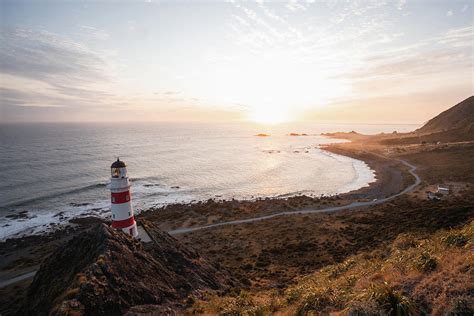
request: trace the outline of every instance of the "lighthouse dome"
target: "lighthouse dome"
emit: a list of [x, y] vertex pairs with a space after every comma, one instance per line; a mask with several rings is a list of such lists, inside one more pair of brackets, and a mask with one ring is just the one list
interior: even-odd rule
[[126, 164], [122, 161], [120, 161], [117, 157], [117, 159], [111, 166], [111, 174], [112, 178], [126, 178], [127, 176]]
[[118, 157], [117, 159], [111, 166], [111, 168], [125, 168], [126, 166], [126, 164], [122, 161], [118, 160], [120, 159]]

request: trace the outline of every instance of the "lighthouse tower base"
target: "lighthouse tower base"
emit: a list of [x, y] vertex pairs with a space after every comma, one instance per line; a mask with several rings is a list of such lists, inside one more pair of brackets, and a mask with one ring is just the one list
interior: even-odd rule
[[138, 231], [137, 226], [135, 221], [132, 225], [125, 227], [114, 227], [114, 222], [112, 222], [112, 227], [116, 229], [121, 230], [125, 233], [130, 235], [134, 237], [137, 237], [138, 235]]

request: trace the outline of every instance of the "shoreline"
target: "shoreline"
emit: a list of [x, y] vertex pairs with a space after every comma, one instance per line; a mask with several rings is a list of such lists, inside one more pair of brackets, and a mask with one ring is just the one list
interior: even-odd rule
[[[348, 144], [346, 143], [329, 143], [331, 144], [319, 145], [320, 149], [329, 153], [343, 156], [363, 162], [374, 174], [375, 180], [362, 187], [343, 193], [338, 193], [330, 195], [322, 195], [318, 197], [313, 195], [299, 194], [282, 194], [277, 196], [259, 197], [252, 199], [223, 199], [213, 198], [206, 200], [192, 202], [172, 203], [159, 207], [150, 207], [142, 211], [136, 215], [137, 219], [153, 217], [153, 212], [165, 212], [171, 209], [175, 214], [177, 209], [187, 209], [200, 208], [210, 206], [225, 206], [231, 204], [278, 204], [279, 207], [287, 207], [290, 209], [297, 209], [316, 205], [328, 207], [349, 204], [352, 199], [358, 201], [365, 200], [378, 199], [402, 191], [401, 179], [402, 173], [397, 171], [397, 167], [393, 165], [389, 166], [387, 163], [388, 157], [383, 160], [369, 153], [362, 154], [347, 149], [341, 148], [340, 144]], [[81, 226], [96, 222], [108, 222], [110, 219], [97, 216], [94, 212], [91, 212], [79, 217], [74, 217], [67, 220], [64, 224], [56, 223], [51, 224], [43, 233], [27, 233], [16, 235], [15, 234], [0, 241], [0, 245], [13, 242], [16, 240], [27, 239], [31, 237], [46, 238], [81, 229]], [[167, 230], [179, 228], [175, 225], [163, 227]], [[255, 215], [271, 215], [271, 213], [264, 212], [262, 213], [252, 213]], [[216, 217], [211, 214], [206, 214], [210, 218]], [[201, 222], [201, 224], [211, 224], [208, 222]], [[230, 219], [241, 219], [238, 216]], [[210, 221], [214, 222], [218, 219], [215, 218]], [[38, 228], [30, 228], [35, 231]], [[56, 213], [53, 217], [58, 217]], [[249, 214], [241, 214], [245, 216]]]
[[[160, 208], [149, 208], [136, 216], [137, 222], [143, 219], [156, 221], [163, 230], [168, 231], [200, 225], [212, 224], [221, 221], [245, 219], [252, 216], [262, 216], [274, 214], [283, 211], [296, 211], [313, 207], [337, 207], [347, 205], [355, 201], [371, 200], [378, 197], [370, 196], [392, 181], [392, 176], [387, 180], [386, 162], [377, 157], [362, 156], [350, 151], [343, 151], [335, 148], [340, 144], [330, 144], [320, 148], [325, 151], [363, 161], [376, 175], [376, 180], [361, 188], [344, 193], [330, 196], [316, 197], [301, 195], [288, 197], [260, 198], [253, 200], [216, 200], [212, 199], [193, 203], [176, 203], [167, 205]], [[97, 223], [108, 223], [107, 219], [94, 216], [87, 216], [69, 220], [65, 226], [59, 227], [53, 227], [51, 231], [44, 234], [20, 236], [6, 239], [0, 243], [0, 255], [5, 256], [5, 260], [0, 266], [0, 281], [12, 276], [17, 276], [19, 270], [23, 273], [31, 272], [31, 267], [38, 265], [42, 258], [49, 254], [59, 244], [66, 241], [85, 230], [89, 229]], [[392, 190], [399, 191], [399, 180], [389, 185]], [[27, 255], [27, 253], [38, 248], [44, 249], [33, 255]], [[15, 254], [19, 249], [24, 249], [19, 254]]]
[[393, 193], [390, 195], [379, 198], [381, 199], [376, 198], [368, 201], [362, 201], [358, 200], [345, 205], [321, 208], [319, 209], [306, 209], [277, 213], [256, 217], [225, 222], [220, 222], [202, 226], [176, 229], [168, 232], [171, 235], [176, 235], [190, 233], [197, 231], [225, 226], [245, 224], [267, 220], [282, 216], [286, 216], [305, 215], [321, 213], [331, 213], [341, 211], [350, 210], [378, 205], [388, 202], [400, 196], [411, 192], [421, 183], [421, 179], [415, 172], [417, 167], [402, 159], [395, 159], [399, 162], [409, 168], [408, 173], [414, 177], [415, 181], [399, 192]]
[[[374, 199], [383, 198], [388, 188], [392, 195], [401, 191], [402, 182], [400, 176], [404, 175], [399, 165], [390, 160], [366, 153], [359, 153], [349, 150], [342, 150], [338, 144], [330, 144], [320, 148], [325, 151], [363, 161], [376, 175], [376, 180], [364, 187], [346, 193], [316, 198], [304, 195], [281, 198], [262, 198], [254, 200], [228, 200], [218, 201], [211, 199], [207, 201], [189, 204], [181, 203], [171, 204], [158, 209], [152, 208], [142, 212], [136, 217], [138, 223], [143, 219], [156, 222], [162, 230], [169, 231], [192, 228], [194, 226], [210, 225], [221, 222], [230, 221], [245, 221], [246, 218], [258, 216], [268, 216], [272, 218], [274, 214], [285, 212], [297, 214], [312, 208], [340, 208], [344, 209], [352, 203], [366, 203]], [[98, 223], [109, 222], [105, 219], [96, 217], [84, 217], [70, 220], [68, 225], [59, 228], [43, 235], [32, 235], [7, 239], [1, 243], [2, 247], [0, 254], [6, 258], [0, 266], [0, 281], [4, 282], [22, 275], [31, 274], [35, 267], [60, 244], [93, 227]], [[390, 176], [395, 172], [399, 177]], [[28, 284], [24, 279], [22, 283]]]
[[[373, 176], [374, 180], [367, 180], [363, 186], [346, 192], [324, 194], [318, 195], [314, 193], [301, 193], [297, 192], [266, 196], [260, 196], [244, 199], [246, 198], [225, 197], [227, 198], [215, 197], [194, 201], [173, 202], [157, 206], [149, 206], [139, 212], [138, 214], [148, 213], [150, 211], [165, 209], [174, 205], [182, 206], [187, 205], [191, 207], [196, 204], [206, 203], [212, 200], [217, 203], [222, 203], [238, 201], [244, 203], [253, 203], [262, 200], [277, 200], [299, 198], [311, 200], [336, 198], [343, 199], [361, 198], [365, 198], [365, 194], [372, 194], [376, 192], [376, 188], [373, 192], [366, 193], [367, 189], [379, 185], [376, 183], [385, 177], [378, 176], [381, 171], [373, 160], [369, 161], [364, 160], [365, 157], [359, 157], [348, 152], [342, 152], [332, 151], [330, 146], [341, 144], [336, 142], [334, 143], [318, 145], [318, 150], [325, 151], [329, 154], [335, 154], [347, 158], [354, 159], [363, 164]], [[17, 222], [4, 222], [4, 228], [8, 230], [8, 226], [24, 226], [21, 231], [16, 231], [8, 234], [0, 239], [0, 245], [10, 239], [18, 239], [31, 236], [43, 236], [67, 229], [72, 226], [74, 226], [74, 222], [93, 217], [106, 222], [110, 219], [105, 215], [111, 210], [93, 208], [92, 209], [83, 211], [78, 215], [71, 215], [67, 214], [62, 210], [52, 211], [45, 214], [31, 214], [26, 210], [5, 216]], [[349, 182], [344, 186], [350, 187], [362, 177], [364, 177], [364, 171], [354, 166], [356, 175], [353, 181]], [[28, 226], [27, 221], [37, 222], [42, 218], [51, 220], [42, 224], [40, 223], [35, 226]], [[331, 137], [322, 136], [326, 139]], [[335, 140], [344, 140], [338, 138]]]

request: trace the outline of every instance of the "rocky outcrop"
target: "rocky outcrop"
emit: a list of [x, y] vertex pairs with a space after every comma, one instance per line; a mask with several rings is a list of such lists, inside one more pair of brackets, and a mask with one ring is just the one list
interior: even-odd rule
[[62, 246], [43, 262], [30, 287], [19, 314], [28, 314], [43, 315], [47, 314], [60, 315], [70, 314], [119, 315], [125, 313], [135, 306], [154, 306], [155, 310], [167, 310], [169, 306], [173, 306], [173, 311], [179, 308], [190, 294], [198, 296], [204, 290], [223, 290], [234, 282], [224, 273], [217, 271], [215, 267], [202, 258], [194, 251], [183, 246], [171, 236], [161, 231], [152, 224], [145, 222], [144, 226], [149, 233], [152, 242], [145, 244], [105, 225], [101, 224], [87, 233], [74, 239]]

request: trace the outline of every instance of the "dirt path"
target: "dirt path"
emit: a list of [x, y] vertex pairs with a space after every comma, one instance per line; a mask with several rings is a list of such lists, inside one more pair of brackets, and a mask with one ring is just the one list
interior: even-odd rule
[[[218, 223], [207, 225], [194, 227], [184, 228], [168, 231], [169, 235], [176, 235], [207, 229], [211, 229], [217, 227], [229, 225], [236, 225], [260, 221], [282, 216], [290, 216], [310, 214], [328, 212], [332, 212], [351, 209], [376, 205], [384, 203], [412, 191], [420, 184], [421, 180], [419, 176], [415, 173], [416, 167], [405, 160], [401, 159], [396, 159], [410, 168], [408, 172], [415, 177], [415, 182], [398, 193], [388, 197], [376, 200], [365, 202], [354, 202], [350, 204], [342, 206], [317, 209], [311, 209], [296, 211], [289, 211], [268, 215], [251, 218]], [[384, 156], [380, 156], [385, 158]]]

